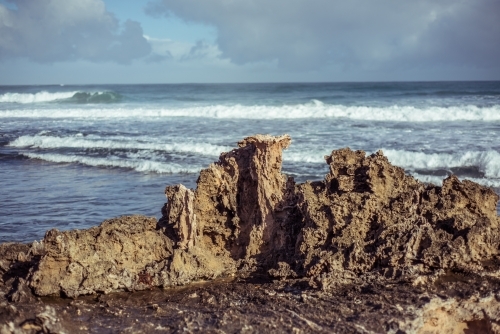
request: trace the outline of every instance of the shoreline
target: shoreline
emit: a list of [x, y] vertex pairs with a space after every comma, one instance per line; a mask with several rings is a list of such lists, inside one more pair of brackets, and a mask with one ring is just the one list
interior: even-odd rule
[[[197, 187], [193, 192], [181, 185], [166, 187], [167, 202], [161, 220], [140, 216], [124, 216], [112, 219], [88, 230], [48, 231], [42, 243], [24, 244], [0, 244], [0, 267], [2, 271], [0, 322], [2, 331], [46, 332], [175, 330], [185, 327], [192, 331], [206, 329], [229, 331], [274, 331], [399, 332], [417, 333], [426, 330], [435, 333], [454, 328], [472, 331], [485, 330], [500, 334], [500, 281], [498, 195], [488, 188], [451, 176], [440, 186], [426, 186], [390, 163], [381, 151], [367, 157], [363, 151], [336, 150], [326, 160], [331, 170], [324, 180], [299, 184], [281, 174], [282, 151], [291, 143], [288, 135], [276, 137], [257, 135], [240, 141], [239, 148], [221, 155], [218, 162], [201, 171]], [[190, 284], [201, 280], [215, 281], [201, 286]], [[233, 276], [232, 281], [216, 280]], [[176, 286], [186, 286], [181, 290], [170, 289]]]

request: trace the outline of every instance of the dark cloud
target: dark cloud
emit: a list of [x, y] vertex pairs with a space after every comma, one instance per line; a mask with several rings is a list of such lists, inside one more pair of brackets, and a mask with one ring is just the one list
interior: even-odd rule
[[111, 13], [107, 12], [103, 0], [9, 0], [12, 5], [8, 7], [0, 4], [0, 58], [11, 58], [24, 57], [39, 62], [51, 62], [83, 59], [95, 62], [110, 61], [121, 63], [128, 63], [134, 59], [146, 56], [151, 53], [151, 46], [143, 36], [143, 32], [139, 23], [128, 20], [122, 26]]
[[238, 64], [266, 61], [277, 61], [282, 68], [297, 70], [320, 69], [324, 67], [335, 67], [341, 70], [356, 68], [356, 70], [413, 69], [423, 68], [427, 70], [444, 66], [489, 69], [500, 74], [500, 0], [429, 0], [407, 1], [381, 0], [269, 0], [234, 1], [220, 0], [156, 0], [147, 5], [148, 12], [157, 16], [172, 13], [185, 20], [216, 26], [218, 33], [218, 44], [223, 56]]

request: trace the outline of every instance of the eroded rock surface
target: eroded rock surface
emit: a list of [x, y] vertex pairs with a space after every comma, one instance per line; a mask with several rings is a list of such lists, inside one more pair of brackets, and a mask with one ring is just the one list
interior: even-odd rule
[[168, 202], [165, 219], [178, 234], [173, 236], [179, 249], [202, 248], [233, 263], [236, 268], [252, 272], [267, 270], [274, 277], [310, 277], [312, 286], [326, 288], [330, 285], [351, 281], [363, 273], [374, 272], [388, 278], [407, 277], [421, 283], [445, 271], [478, 272], [494, 275], [498, 274], [500, 235], [496, 206], [499, 197], [492, 190], [469, 181], [459, 181], [454, 175], [445, 179], [442, 186], [426, 185], [405, 174], [403, 169], [392, 165], [380, 151], [367, 157], [364, 151], [353, 151], [348, 148], [335, 151], [325, 158], [331, 169], [323, 181], [295, 185], [293, 179], [281, 174], [281, 151], [291, 143], [287, 135], [276, 137], [257, 135], [239, 143], [240, 148], [221, 155], [219, 161], [200, 173], [197, 189], [191, 191], [179, 186], [167, 187]]
[[[197, 188], [192, 192], [180, 186], [167, 187], [166, 192], [168, 200], [165, 219], [178, 233], [172, 237], [177, 240], [177, 246], [190, 252], [194, 248], [201, 248], [217, 257], [224, 258], [223, 262], [248, 270], [272, 266], [279, 260], [293, 256], [295, 241], [293, 235], [298, 233], [298, 227], [293, 219], [289, 219], [295, 208], [296, 199], [293, 179], [281, 174], [282, 150], [289, 146], [291, 139], [286, 135], [278, 137], [259, 135], [245, 139], [238, 144], [240, 148], [227, 153], [222, 153], [218, 162], [201, 171], [197, 184]], [[192, 238], [185, 231], [191, 231]]]
[[[427, 333], [500, 332], [500, 219], [495, 211], [499, 197], [490, 189], [450, 175], [441, 186], [424, 184], [405, 174], [404, 170], [391, 164], [381, 151], [368, 156], [362, 151], [353, 151], [347, 148], [334, 151], [324, 159], [331, 168], [324, 180], [299, 184], [281, 173], [282, 153], [292, 142], [289, 136], [255, 135], [238, 143], [239, 148], [221, 154], [219, 160], [200, 172], [197, 188], [192, 190], [180, 185], [168, 186], [165, 191], [168, 201], [162, 210], [162, 219], [135, 216], [115, 218], [89, 230], [61, 232], [54, 230], [48, 231], [42, 242], [29, 245], [12, 244], [0, 245], [0, 267], [5, 295], [11, 302], [33, 302], [32, 290], [37, 296], [58, 295], [76, 297], [80, 295], [172, 287], [222, 277], [275, 279], [262, 300], [272, 299], [296, 285], [304, 304], [308, 300], [320, 304], [329, 297], [351, 305], [342, 322], [358, 320], [350, 329], [362, 332]], [[319, 332], [338, 327], [322, 318], [309, 318], [292, 311], [289, 318], [305, 324], [303, 328]], [[389, 311], [392, 291], [399, 291], [401, 304], [396, 311]], [[370, 308], [383, 310], [388, 317], [378, 319], [364, 318]], [[377, 294], [381, 294], [378, 304], [357, 300]], [[222, 292], [213, 299], [206, 299], [209, 305], [225, 298]], [[36, 317], [26, 324], [42, 325]], [[362, 312], [353, 311], [357, 304], [365, 306]], [[230, 305], [240, 305], [236, 294]], [[352, 296], [344, 292], [353, 288]]]
[[492, 190], [466, 180], [461, 182], [454, 175], [445, 179], [442, 186], [426, 185], [405, 174], [403, 169], [392, 165], [381, 152], [366, 157], [364, 152], [344, 149], [333, 152], [326, 160], [331, 169], [324, 181], [299, 185], [297, 190], [302, 196], [298, 204], [303, 214], [304, 226], [299, 237], [297, 258], [302, 256], [306, 275], [314, 278], [322, 285], [334, 284], [337, 273], [347, 271], [356, 275], [376, 270], [386, 277], [406, 276], [421, 280], [423, 275], [432, 275], [447, 270], [478, 273], [498, 274], [500, 236], [499, 221], [496, 212], [497, 195]]
[[43, 296], [62, 294], [69, 297], [99, 292], [109, 292], [115, 290], [134, 290], [148, 288], [153, 284], [151, 273], [146, 272], [148, 268], [168, 259], [172, 254], [172, 243], [157, 226], [157, 219], [138, 216], [131, 216], [112, 219], [104, 222], [98, 227], [91, 228], [87, 230], [77, 230], [62, 232], [55, 230], [49, 230], [43, 240], [44, 254], [37, 266], [33, 268], [30, 278], [30, 284], [35, 294]]

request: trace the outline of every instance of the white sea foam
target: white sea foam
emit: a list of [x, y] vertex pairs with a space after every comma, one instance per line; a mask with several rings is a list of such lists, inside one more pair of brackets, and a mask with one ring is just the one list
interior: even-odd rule
[[[428, 153], [399, 150], [383, 149], [384, 155], [386, 155], [391, 163], [411, 171], [416, 170], [428, 170], [445, 169], [465, 167], [475, 167], [489, 179], [495, 179], [492, 184], [500, 183], [500, 153], [493, 150], [483, 151], [467, 151], [453, 154], [443, 153]], [[302, 162], [311, 163], [325, 163], [324, 156], [329, 154], [332, 151], [312, 151], [304, 152], [284, 151], [284, 161]]]
[[32, 159], [38, 159], [50, 162], [61, 163], [78, 163], [89, 166], [104, 167], [113, 167], [133, 169], [139, 172], [168, 173], [166, 174], [181, 173], [198, 173], [202, 168], [202, 166], [184, 166], [177, 164], [148, 160], [138, 160], [126, 159], [115, 157], [102, 158], [94, 157], [71, 155], [67, 155], [46, 153], [42, 154], [26, 152], [21, 154]]
[[[467, 177], [458, 177], [461, 181], [465, 180], [469, 180], [487, 187], [500, 188], [500, 179], [475, 178]], [[413, 172], [410, 174], [421, 182], [430, 183], [440, 186], [442, 185], [442, 182], [445, 177], [430, 175], [426, 175]]]
[[324, 155], [325, 156], [332, 152], [327, 150], [325, 151], [309, 151], [301, 152], [297, 151], [285, 150], [283, 153], [283, 161], [297, 162], [314, 163], [325, 163]]
[[415, 152], [400, 150], [382, 150], [392, 164], [408, 169], [443, 169], [461, 167], [477, 167], [488, 178], [500, 178], [500, 153], [492, 150], [484, 151], [469, 151], [452, 154], [444, 153], [431, 153]]
[[167, 144], [169, 143], [143, 142], [133, 138], [121, 139], [88, 139], [82, 136], [58, 137], [36, 135], [34, 136], [22, 136], [11, 142], [8, 146], [17, 147], [25, 147], [51, 149], [64, 148], [76, 148], [93, 149], [91, 148], [134, 150], [149, 150], [184, 153], [191, 153], [209, 156], [219, 156], [221, 152], [231, 151], [230, 147], [215, 145], [207, 143], [184, 142]]
[[43, 91], [34, 94], [26, 93], [7, 93], [0, 95], [0, 103], [18, 103], [25, 104], [34, 103], [47, 102], [70, 98], [74, 96], [77, 92], [76, 91], [72, 92], [59, 92], [51, 93]]
[[419, 108], [412, 106], [396, 106], [378, 107], [356, 106], [333, 105], [314, 100], [308, 103], [295, 105], [272, 106], [262, 105], [253, 106], [233, 105], [220, 105], [179, 108], [159, 108], [155, 106], [140, 108], [80, 108], [5, 110], [0, 112], [0, 118], [11, 117], [52, 118], [118, 118], [187, 117], [233, 119], [292, 119], [315, 118], [344, 118], [358, 120], [409, 122], [450, 121], [500, 121], [500, 106], [480, 107], [470, 105], [443, 107], [432, 106]]

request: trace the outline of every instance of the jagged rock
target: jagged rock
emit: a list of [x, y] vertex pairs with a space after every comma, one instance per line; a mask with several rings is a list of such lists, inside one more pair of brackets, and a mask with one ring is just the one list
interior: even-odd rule
[[[268, 270], [273, 277], [286, 277], [285, 268], [311, 278], [311, 285], [326, 288], [341, 282], [355, 282], [358, 274], [375, 271], [392, 278], [404, 276], [422, 282], [425, 275], [433, 275], [445, 270], [457, 270], [467, 272], [498, 272], [498, 261], [500, 238], [496, 208], [498, 197], [492, 190], [468, 181], [460, 182], [454, 175], [443, 181], [443, 186], [426, 185], [405, 174], [403, 169], [391, 165], [381, 151], [367, 157], [364, 151], [353, 151], [348, 148], [335, 151], [325, 158], [331, 169], [324, 180], [297, 185], [281, 173], [281, 151], [291, 143], [287, 135], [277, 137], [256, 135], [239, 143], [240, 148], [221, 155], [219, 161], [200, 173], [197, 189], [192, 192], [179, 186], [167, 187], [166, 193], [169, 201], [165, 215], [173, 228], [185, 236], [177, 235], [179, 248], [184, 249], [189, 239], [187, 231], [199, 239], [199, 247], [246, 270]], [[185, 225], [190, 221], [195, 221], [197, 225]]]
[[222, 154], [218, 161], [201, 171], [196, 189], [190, 190], [181, 185], [167, 187], [165, 192], [168, 200], [159, 223], [152, 219], [134, 217], [114, 219], [90, 230], [65, 232], [49, 231], [43, 241], [45, 254], [28, 280], [37, 295], [62, 294], [69, 296], [121, 289], [131, 290], [184, 284], [234, 274], [238, 271], [269, 273], [276, 278], [309, 277], [312, 286], [327, 289], [335, 285], [355, 282], [364, 273], [373, 272], [389, 278], [408, 277], [419, 283], [444, 271], [455, 271], [497, 274], [500, 239], [499, 222], [495, 209], [499, 197], [492, 190], [468, 181], [460, 182], [454, 175], [444, 180], [442, 187], [424, 184], [405, 174], [403, 169], [390, 164], [381, 151], [368, 156], [362, 151], [353, 151], [347, 148], [335, 151], [325, 158], [331, 169], [324, 180], [296, 185], [294, 181], [281, 173], [282, 151], [292, 142], [288, 135], [279, 136], [257, 135], [245, 139], [238, 144], [239, 148]]
[[[248, 300], [259, 300], [252, 304], [258, 314], [263, 305], [278, 298], [289, 303], [281, 311], [288, 314], [292, 332], [297, 320], [308, 330], [326, 331], [337, 326], [332, 319], [342, 315], [347, 332], [434, 333], [500, 332], [500, 219], [495, 211], [499, 197], [491, 189], [450, 176], [439, 186], [424, 184], [405, 174], [404, 170], [391, 164], [381, 151], [371, 155], [346, 148], [334, 151], [324, 159], [331, 169], [324, 180], [299, 184], [281, 173], [282, 151], [290, 145], [290, 136], [255, 135], [238, 143], [239, 148], [221, 154], [219, 160], [200, 172], [196, 190], [191, 190], [181, 185], [167, 187], [165, 191], [168, 201], [162, 210], [163, 216], [160, 220], [141, 216], [118, 217], [88, 230], [60, 232], [52, 229], [39, 244], [0, 244], [0, 294], [19, 305], [33, 304], [30, 289], [38, 296], [63, 295], [68, 297], [120, 290], [130, 291], [173, 286], [225, 276], [267, 275], [276, 280], [269, 284], [270, 289], [246, 291], [246, 287], [227, 286], [219, 293], [216, 286], [199, 300], [203, 304], [246, 308]], [[21, 312], [12, 305], [0, 304], [1, 332], [63, 332], [62, 326], [52, 309], [40, 310], [42, 302], [37, 300], [36, 313]], [[325, 299], [322, 312], [327, 312], [335, 304], [337, 308], [323, 317], [314, 315], [321, 325], [290, 309], [314, 310]], [[189, 300], [198, 298], [199, 293], [187, 293], [179, 300], [189, 306]], [[278, 316], [282, 325], [281, 312], [261, 312], [267, 316]], [[394, 290], [401, 305], [391, 305]], [[108, 313], [123, 318], [122, 309]], [[143, 323], [142, 332], [155, 328]], [[80, 324], [74, 330], [84, 331], [88, 328]], [[181, 314], [176, 307], [170, 307], [172, 314]], [[78, 316], [82, 311], [76, 306], [72, 312]], [[378, 301], [362, 301], [369, 295]], [[233, 324], [222, 317], [221, 324]], [[358, 314], [363, 324], [354, 322]], [[165, 312], [159, 306], [155, 312]], [[364, 307], [358, 313], [357, 305]]]
[[112, 219], [104, 222], [98, 227], [91, 228], [87, 230], [78, 230], [62, 232], [55, 230], [48, 231], [43, 241], [45, 250], [38, 266], [34, 267], [30, 280], [30, 285], [37, 295], [52, 295], [61, 293], [70, 297], [99, 292], [108, 292], [119, 289], [132, 290], [142, 290], [158, 283], [145, 279], [149, 274], [143, 273], [146, 266], [159, 263], [169, 258], [172, 253], [172, 241], [164, 235], [164, 231], [157, 229], [157, 219], [140, 216], [131, 216]]
[[167, 200], [166, 219], [178, 233], [172, 237], [177, 238], [177, 246], [181, 249], [186, 249], [188, 254], [196, 247], [203, 249], [205, 254], [212, 254], [214, 259], [219, 258], [221, 272], [232, 273], [236, 266], [244, 266], [248, 269], [272, 263], [285, 251], [294, 251], [294, 242], [289, 237], [289, 228], [285, 208], [293, 190], [293, 182], [281, 174], [282, 150], [290, 145], [290, 137], [286, 135], [278, 137], [258, 135], [244, 139], [238, 144], [240, 148], [227, 153], [222, 153], [218, 162], [201, 171], [196, 190], [192, 192], [181, 186], [171, 186], [166, 189]]
[[364, 152], [344, 149], [332, 152], [326, 159], [331, 171], [322, 182], [306, 183], [298, 186], [298, 191], [302, 196], [299, 203], [304, 219], [304, 226], [299, 237], [297, 257], [302, 257], [306, 276], [319, 278], [324, 273], [347, 270], [357, 274], [375, 270], [391, 277], [406, 276], [416, 277], [436, 273], [439, 269], [470, 272], [497, 271], [500, 240], [499, 219], [496, 214], [497, 195], [490, 189], [466, 180], [461, 182], [453, 175], [443, 181], [443, 186], [425, 185], [405, 174], [403, 169], [391, 165], [381, 152], [366, 157]]

